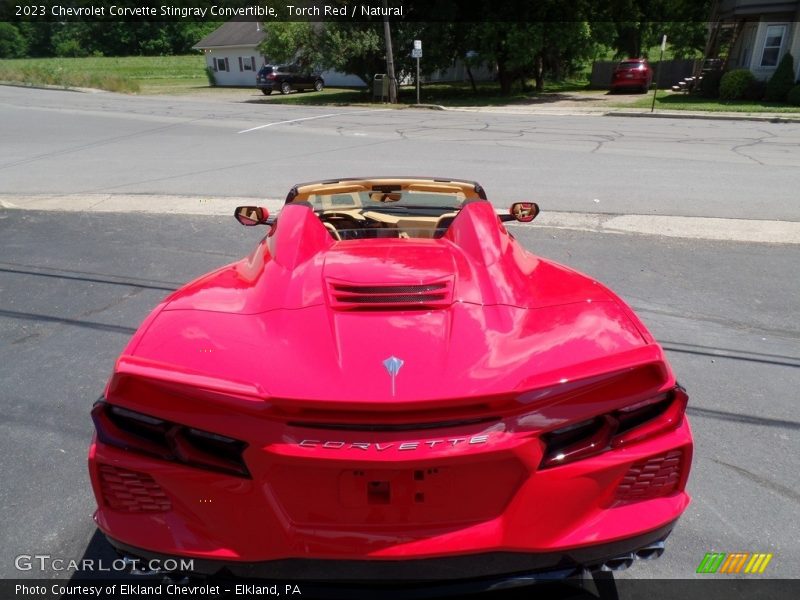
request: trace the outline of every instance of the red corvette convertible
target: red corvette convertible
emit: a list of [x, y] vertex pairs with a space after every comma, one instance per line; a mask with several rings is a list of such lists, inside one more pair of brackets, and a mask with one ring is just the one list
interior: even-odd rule
[[89, 451], [89, 470], [97, 502], [96, 523], [119, 553], [140, 558], [193, 558], [195, 573], [319, 581], [434, 582], [616, 570], [662, 554], [664, 542], [690, 500], [685, 490], [694, 446], [685, 413], [687, 400], [660, 347], [628, 305], [598, 281], [525, 251], [502, 223], [533, 220], [539, 209], [534, 203], [514, 203], [510, 214], [498, 215], [478, 183], [427, 178], [372, 178], [322, 181], [294, 186], [276, 220], [259, 207], [238, 207], [234, 216], [244, 225], [266, 225], [267, 233], [248, 257], [196, 279], [165, 299], [144, 322], [119, 358], [103, 396], [91, 410], [96, 432]]

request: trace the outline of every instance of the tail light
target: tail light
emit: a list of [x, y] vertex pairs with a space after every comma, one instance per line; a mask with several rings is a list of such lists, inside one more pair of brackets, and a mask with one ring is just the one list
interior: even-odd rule
[[242, 456], [248, 443], [220, 435], [192, 428], [109, 404], [103, 401], [98, 401], [91, 412], [98, 438], [102, 443], [119, 448], [190, 466], [247, 478], [251, 477]]
[[677, 387], [665, 394], [620, 410], [616, 412], [619, 425], [611, 442], [611, 448], [619, 448], [644, 439], [676, 428], [681, 424], [688, 402], [688, 395], [682, 387]]
[[540, 468], [554, 467], [598, 454], [612, 448], [620, 448], [645, 439], [677, 428], [682, 422], [688, 400], [688, 396], [682, 387], [678, 386], [668, 392], [604, 415], [546, 433], [541, 437], [546, 447]]
[[267, 74], [266, 78], [272, 80], [276, 79], [276, 75], [274, 72]]

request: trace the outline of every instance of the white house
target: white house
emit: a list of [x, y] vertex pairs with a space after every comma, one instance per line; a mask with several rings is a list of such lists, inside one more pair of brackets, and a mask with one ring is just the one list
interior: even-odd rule
[[[263, 41], [265, 34], [260, 23], [249, 21], [228, 21], [195, 44], [192, 48], [203, 51], [207, 64], [214, 72], [216, 83], [220, 86], [255, 86], [256, 73], [260, 67], [268, 63], [268, 59], [259, 53], [257, 46]], [[322, 76], [327, 86], [338, 87], [360, 87], [366, 85], [360, 77], [333, 71], [324, 71]]]
[[712, 9], [710, 39], [712, 49], [711, 55], [717, 51], [718, 45], [717, 40], [722, 38], [721, 32], [727, 28], [732, 44], [729, 52], [727, 68], [748, 68], [759, 80], [765, 80], [770, 78], [784, 54], [791, 52], [794, 59], [796, 80], [800, 80], [800, 0], [717, 0]]

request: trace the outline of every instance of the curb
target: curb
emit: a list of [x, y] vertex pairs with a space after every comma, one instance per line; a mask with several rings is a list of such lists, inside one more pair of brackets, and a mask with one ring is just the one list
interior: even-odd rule
[[651, 113], [629, 112], [616, 112], [606, 112], [603, 116], [617, 117], [654, 118], [679, 119], [693, 119], [714, 120], [768, 122], [773, 123], [800, 123], [800, 115], [797, 117], [785, 117], [770, 115], [743, 115], [723, 114], [705, 113], [701, 114], [695, 113], [663, 113], [655, 112]]
[[37, 89], [63, 91], [67, 91], [81, 93], [108, 93], [108, 91], [104, 89], [63, 86], [48, 84], [32, 84], [10, 81], [4, 81], [0, 80], [0, 85], [4, 86], [31, 89]]
[[421, 103], [423, 104], [415, 104], [406, 106], [405, 108], [410, 108], [434, 110], [441, 110], [439, 111], [452, 110], [442, 105], [431, 104], [427, 104]]
[[[787, 221], [708, 217], [700, 217], [547, 211], [534, 223], [520, 224], [512, 223], [512, 227], [527, 227], [591, 232], [602, 234], [632, 234], [723, 242], [781, 244], [800, 246], [800, 221]], [[28, 196], [5, 194], [0, 196], [0, 215], [7, 210], [68, 212], [90, 214], [110, 213], [190, 215], [230, 218], [235, 206], [256, 204], [267, 208], [271, 214], [278, 214], [285, 203], [280, 199], [259, 199], [243, 197], [211, 197], [139, 194], [74, 194], [64, 195], [44, 194]]]

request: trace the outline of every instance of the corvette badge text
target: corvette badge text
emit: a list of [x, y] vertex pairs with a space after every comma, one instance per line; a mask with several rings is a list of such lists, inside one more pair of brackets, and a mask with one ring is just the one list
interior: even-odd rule
[[299, 442], [298, 446], [306, 448], [319, 448], [337, 450], [350, 449], [368, 451], [383, 452], [393, 449], [400, 451], [414, 451], [425, 447], [432, 448], [448, 446], [454, 447], [460, 444], [469, 445], [483, 444], [488, 442], [488, 435], [478, 435], [470, 437], [460, 437], [396, 443], [345, 442], [345, 441], [305, 439]]

